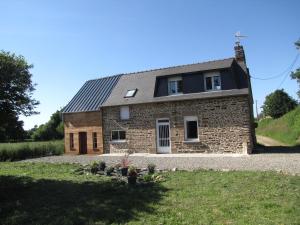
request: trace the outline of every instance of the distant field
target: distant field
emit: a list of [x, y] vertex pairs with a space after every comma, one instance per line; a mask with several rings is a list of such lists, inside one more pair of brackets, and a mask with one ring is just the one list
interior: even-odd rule
[[258, 128], [256, 129], [256, 133], [260, 135], [269, 137], [289, 145], [299, 145], [300, 143], [300, 106], [299, 106], [294, 110], [277, 119], [268, 118], [260, 120], [258, 124]]
[[32, 158], [45, 156], [52, 155], [59, 155], [63, 154], [64, 150], [64, 145], [63, 140], [59, 140], [57, 141], [36, 142], [32, 142], [10, 143], [0, 143], [0, 161], [13, 161], [20, 160], [28, 158]]

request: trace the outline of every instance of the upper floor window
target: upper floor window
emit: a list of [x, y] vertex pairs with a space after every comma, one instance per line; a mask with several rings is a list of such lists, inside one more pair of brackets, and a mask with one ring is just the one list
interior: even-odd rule
[[133, 90], [129, 90], [127, 91], [125, 96], [123, 97], [128, 98], [134, 97], [137, 91], [137, 89], [131, 89]]
[[221, 78], [219, 74], [214, 73], [212, 74], [208, 74], [204, 76], [205, 78], [205, 90], [208, 91], [221, 90]]
[[120, 119], [123, 120], [128, 120], [130, 116], [129, 113], [129, 106], [121, 106], [120, 109]]
[[168, 79], [168, 91], [169, 95], [180, 94], [183, 92], [183, 86], [182, 77], [173, 77]]

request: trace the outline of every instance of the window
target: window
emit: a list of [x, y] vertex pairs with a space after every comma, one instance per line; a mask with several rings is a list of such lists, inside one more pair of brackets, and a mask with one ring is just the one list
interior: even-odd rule
[[120, 109], [120, 116], [121, 120], [125, 120], [129, 119], [129, 106], [121, 106]]
[[134, 97], [137, 91], [137, 89], [131, 89], [133, 90], [128, 90], [125, 96], [123, 97], [127, 98]]
[[74, 149], [74, 134], [72, 133], [69, 134], [70, 144], [70, 148], [71, 150]]
[[98, 145], [97, 147], [97, 133], [95, 132], [92, 133], [93, 149], [97, 149]]
[[122, 141], [126, 139], [126, 132], [124, 131], [119, 130], [115, 130], [111, 132], [111, 140], [114, 141]]
[[182, 77], [172, 77], [174, 78], [169, 78], [168, 81], [168, 91], [169, 95], [173, 95], [182, 93], [183, 89], [183, 86]]
[[186, 116], [188, 117], [184, 117], [184, 121], [185, 135], [185, 140], [188, 141], [197, 141], [199, 140], [198, 135], [198, 121], [197, 117], [193, 116]]
[[209, 74], [205, 75], [205, 90], [209, 91], [216, 90], [221, 90], [221, 79], [219, 74], [215, 74], [216, 73], [212, 74]]

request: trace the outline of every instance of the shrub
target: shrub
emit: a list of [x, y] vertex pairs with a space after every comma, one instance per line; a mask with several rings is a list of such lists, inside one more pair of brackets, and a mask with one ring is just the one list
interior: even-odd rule
[[90, 170], [92, 174], [96, 174], [99, 170], [99, 166], [97, 162], [93, 162], [91, 165]]
[[148, 167], [148, 172], [149, 174], [153, 174], [155, 171], [155, 169], [156, 165], [151, 163], [149, 165], [148, 163], [147, 169]]
[[107, 168], [106, 173], [109, 177], [114, 171], [114, 168], [115, 167], [111, 166]]
[[135, 167], [134, 166], [130, 166], [128, 169], [128, 176], [135, 176], [136, 177], [137, 176], [137, 172]]
[[104, 171], [106, 167], [106, 163], [103, 161], [102, 160], [99, 164], [99, 169], [102, 171]]
[[11, 143], [4, 143], [0, 144], [0, 161], [12, 161], [21, 160], [29, 158], [33, 158], [54, 155], [60, 155], [64, 153], [64, 143], [61, 141], [51, 141], [49, 142], [33, 142]]

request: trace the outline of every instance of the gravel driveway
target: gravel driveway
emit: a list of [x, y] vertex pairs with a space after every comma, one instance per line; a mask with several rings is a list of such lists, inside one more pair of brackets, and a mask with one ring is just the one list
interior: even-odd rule
[[[224, 155], [202, 154], [174, 154], [172, 155], [134, 154], [129, 157], [131, 164], [142, 168], [146, 167], [148, 163], [154, 163], [160, 169], [171, 169], [176, 168], [186, 170], [203, 169], [226, 170], [258, 170], [265, 171], [269, 170], [276, 171], [280, 171], [291, 174], [300, 174], [300, 152], [294, 153], [264, 153], [248, 155], [232, 155], [228, 154]], [[88, 164], [94, 161], [103, 160], [109, 165], [114, 165], [120, 162], [123, 155], [119, 154], [113, 155], [69, 155], [55, 156], [24, 160], [26, 162], [38, 162], [61, 163], [73, 163]]]

